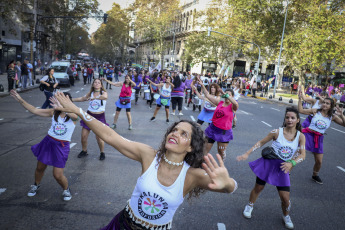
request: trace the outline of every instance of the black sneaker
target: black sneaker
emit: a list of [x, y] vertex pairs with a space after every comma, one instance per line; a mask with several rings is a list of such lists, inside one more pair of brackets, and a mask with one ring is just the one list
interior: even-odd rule
[[323, 183], [320, 177], [318, 176], [312, 176], [312, 179], [317, 183], [322, 185]]
[[105, 155], [104, 152], [101, 152], [100, 155], [99, 160], [104, 160], [105, 159]]
[[87, 156], [89, 154], [85, 151], [81, 151], [78, 155], [78, 158], [82, 158]]
[[235, 129], [236, 127], [237, 126], [233, 124], [232, 127], [232, 129]]
[[169, 119], [166, 119], [166, 122], [169, 123]]
[[153, 117], [149, 120], [151, 121], [155, 121], [156, 119], [157, 118]]

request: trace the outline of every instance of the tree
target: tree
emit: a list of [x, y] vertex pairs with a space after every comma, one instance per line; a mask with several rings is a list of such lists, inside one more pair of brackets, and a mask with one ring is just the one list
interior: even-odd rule
[[95, 33], [92, 40], [92, 44], [94, 45], [93, 52], [92, 50], [93, 55], [101, 59], [105, 59], [111, 61], [115, 64], [116, 60], [124, 64], [126, 63], [127, 51], [127, 47], [129, 36], [129, 20], [127, 16], [127, 12], [121, 9], [119, 5], [114, 3], [111, 10], [107, 12], [108, 16], [107, 24], [102, 24], [98, 30]]
[[136, 15], [135, 25], [136, 35], [139, 36], [142, 41], [152, 41], [154, 45], [154, 49], [159, 56], [162, 64], [163, 64], [164, 51], [170, 48], [170, 44], [166, 41], [169, 36], [171, 38], [170, 30], [171, 32], [174, 28], [174, 22], [180, 11], [179, 4], [179, 0], [167, 0], [163, 1], [159, 0], [136, 0], [133, 5], [131, 9]]

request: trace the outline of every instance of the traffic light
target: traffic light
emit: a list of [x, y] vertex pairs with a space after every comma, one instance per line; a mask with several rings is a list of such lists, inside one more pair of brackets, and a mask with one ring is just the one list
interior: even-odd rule
[[108, 14], [104, 13], [104, 18], [103, 16], [104, 22], [105, 25], [107, 22], [107, 20]]

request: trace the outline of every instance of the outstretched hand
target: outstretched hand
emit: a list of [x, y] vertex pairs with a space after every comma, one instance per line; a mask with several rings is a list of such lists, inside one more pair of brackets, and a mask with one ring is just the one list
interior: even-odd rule
[[248, 159], [248, 156], [245, 152], [245, 154], [239, 156], [238, 155], [236, 159], [238, 160], [236, 161], [243, 161]]
[[20, 95], [18, 94], [16, 90], [12, 89], [10, 92], [10, 94], [16, 101], [20, 102], [21, 98], [22, 99]]
[[63, 108], [59, 102], [55, 97], [50, 97], [49, 99], [51, 103], [49, 104], [52, 106], [54, 110], [59, 110], [60, 112]]
[[72, 113], [77, 113], [79, 112], [79, 108], [71, 101], [69, 97], [65, 95], [61, 92], [57, 92], [55, 95], [55, 97], [62, 107], [63, 108], [59, 108], [60, 111]]
[[217, 153], [217, 158], [219, 162], [219, 166], [218, 164], [211, 154], [210, 153], [205, 156], [204, 157], [205, 163], [202, 164], [203, 169], [204, 169], [210, 178], [212, 182], [208, 184], [208, 187], [212, 190], [219, 190], [224, 189], [227, 182], [229, 178], [228, 170], [225, 168], [224, 163], [220, 155], [218, 154]]

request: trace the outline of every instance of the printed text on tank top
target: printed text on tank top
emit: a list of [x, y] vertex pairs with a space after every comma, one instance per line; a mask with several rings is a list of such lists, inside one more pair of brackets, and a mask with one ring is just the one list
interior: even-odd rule
[[285, 161], [292, 159], [292, 158], [297, 150], [298, 149], [300, 132], [298, 130], [293, 140], [291, 141], [286, 138], [284, 134], [284, 128], [280, 127], [282, 128], [279, 128], [278, 138], [272, 142], [272, 147], [279, 158]]
[[130, 200], [130, 205], [135, 216], [139, 217], [152, 224], [156, 224], [158, 225], [165, 224], [171, 221], [178, 207], [183, 201], [183, 191], [186, 174], [189, 168], [188, 164], [184, 162], [182, 168], [174, 182], [169, 186], [163, 185], [158, 179], [159, 163], [156, 156], [148, 168], [138, 179]]

